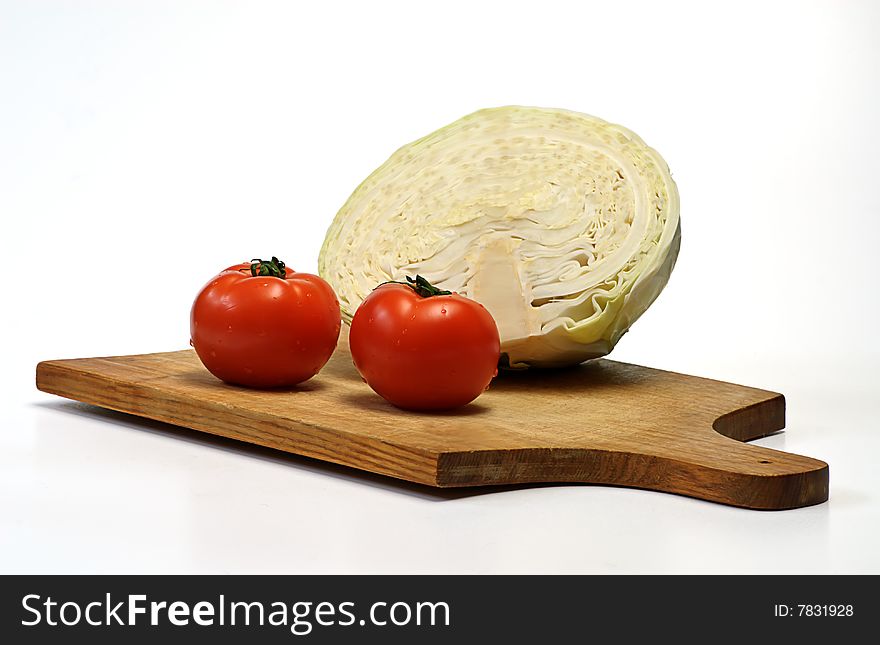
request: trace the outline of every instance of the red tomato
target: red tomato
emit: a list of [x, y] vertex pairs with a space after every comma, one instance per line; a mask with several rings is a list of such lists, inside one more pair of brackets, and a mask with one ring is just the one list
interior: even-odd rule
[[360, 305], [351, 323], [350, 346], [354, 364], [370, 387], [392, 404], [404, 409], [433, 410], [454, 408], [471, 402], [486, 389], [497, 372], [500, 350], [499, 334], [494, 319], [481, 304], [457, 294], [438, 290], [418, 275], [415, 280], [407, 278], [409, 284], [389, 283], [378, 286]]
[[228, 268], [213, 278], [196, 297], [191, 313], [191, 342], [204, 366], [218, 378], [230, 383], [260, 388], [290, 386], [307, 380], [319, 372], [335, 349], [341, 326], [340, 308], [333, 289], [318, 276], [295, 272], [273, 257], [271, 261], [256, 260], [250, 264], [239, 264]]

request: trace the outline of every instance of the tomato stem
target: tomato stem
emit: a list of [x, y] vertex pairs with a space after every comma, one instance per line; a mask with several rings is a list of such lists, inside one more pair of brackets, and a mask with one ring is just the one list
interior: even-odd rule
[[376, 288], [385, 284], [401, 284], [410, 287], [419, 295], [426, 298], [434, 296], [451, 295], [451, 291], [439, 289], [433, 285], [426, 279], [418, 274], [414, 279], [406, 275], [406, 282], [400, 281], [387, 281], [380, 284]]
[[251, 261], [250, 270], [251, 276], [266, 276], [277, 277], [282, 279], [286, 278], [286, 264], [273, 255], [271, 260], [254, 259]]

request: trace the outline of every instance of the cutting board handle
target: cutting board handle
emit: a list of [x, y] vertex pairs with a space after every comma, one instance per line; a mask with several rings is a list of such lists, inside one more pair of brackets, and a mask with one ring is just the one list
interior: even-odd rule
[[828, 499], [828, 464], [819, 460], [742, 442], [769, 435], [784, 427], [785, 401], [782, 395], [769, 393], [770, 398], [722, 415], [693, 415], [689, 421], [655, 432], [651, 442], [632, 443], [630, 449], [567, 446], [555, 448], [530, 448], [449, 453], [440, 457], [437, 483], [446, 486], [455, 486], [562, 481], [623, 486], [674, 493], [746, 508], [764, 510], [781, 510], [820, 504]]
[[828, 465], [815, 459], [742, 443], [716, 435], [719, 439], [707, 438], [706, 445], [716, 445], [717, 455], [699, 457], [692, 452], [676, 455], [674, 450], [661, 454], [589, 448], [535, 448], [448, 453], [441, 456], [438, 466], [438, 486], [500, 485], [533, 482], [573, 482], [631, 487], [679, 494], [740, 507], [761, 510], [783, 510], [818, 504], [828, 500]]

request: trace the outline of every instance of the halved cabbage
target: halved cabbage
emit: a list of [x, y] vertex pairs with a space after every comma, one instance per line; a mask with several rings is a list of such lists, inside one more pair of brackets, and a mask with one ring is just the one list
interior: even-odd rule
[[504, 351], [512, 367], [569, 365], [605, 355], [656, 298], [668, 280], [678, 254], [680, 239], [678, 192], [664, 160], [631, 131], [591, 116], [563, 110], [520, 107], [482, 109], [398, 150], [354, 191], [330, 225], [319, 258], [319, 274], [336, 289], [344, 319], [349, 322], [359, 304], [379, 283], [420, 274], [439, 287], [461, 293], [482, 303], [496, 319]]

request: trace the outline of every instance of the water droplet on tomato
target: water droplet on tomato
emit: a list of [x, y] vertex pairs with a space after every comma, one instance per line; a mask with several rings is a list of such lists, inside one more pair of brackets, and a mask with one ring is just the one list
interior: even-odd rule
[[311, 292], [307, 292], [305, 296], [310, 298], [312, 296]]
[[194, 347], [194, 343], [192, 339], [190, 339], [189, 344], [192, 347]]
[[397, 345], [395, 346], [400, 346], [401, 342], [400, 338], [399, 340], [398, 338], [395, 343]]
[[368, 323], [372, 323], [374, 322], [374, 318], [372, 317], [371, 316], [368, 320]]
[[498, 373], [498, 369], [496, 368], [493, 373], [492, 377], [494, 378], [497, 377]]
[[264, 282], [262, 286], [264, 287], [268, 287], [270, 285], [266, 282]]
[[216, 351], [212, 350], [210, 353], [211, 357], [216, 357]]
[[404, 335], [407, 334], [408, 330], [409, 329], [405, 328], [402, 330], [402, 334]]
[[441, 311], [441, 314], [445, 315], [447, 312], [445, 308], [441, 308], [440, 313]]
[[230, 324], [227, 328], [227, 333], [232, 333], [233, 329], [233, 328]]
[[415, 320], [416, 319], [416, 315], [414, 313], [411, 317], [411, 320]]

